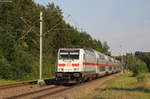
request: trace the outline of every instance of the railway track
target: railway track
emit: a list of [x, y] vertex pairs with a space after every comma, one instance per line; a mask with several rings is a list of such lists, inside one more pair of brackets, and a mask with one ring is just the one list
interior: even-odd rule
[[[96, 81], [101, 79], [105, 79], [105, 81], [103, 83], [104, 85], [107, 81], [107, 80], [111, 80], [107, 78], [109, 78], [109, 76], [107, 76], [105, 77], [99, 78], [95, 80], [93, 80], [79, 84], [74, 85], [70, 86], [56, 85], [51, 85], [46, 88], [40, 89], [35, 91], [31, 91], [24, 93], [13, 96], [11, 96], [4, 99], [42, 99], [46, 97], [57, 96], [57, 95], [60, 96], [57, 94], [60, 94], [67, 91], [71, 91], [71, 89], [76, 88], [81, 88], [79, 87], [89, 83], [96, 82]], [[114, 75], [116, 75], [115, 73]]]
[[51, 94], [51, 95], [61, 91], [63, 91], [71, 88], [63, 86], [50, 86], [50, 87], [39, 90], [29, 92], [17, 95], [5, 98], [6, 99], [21, 99], [25, 98], [28, 99], [26, 98], [33, 99], [37, 99], [43, 97], [44, 97]]
[[13, 88], [21, 87], [29, 85], [36, 84], [38, 82], [36, 81], [31, 81], [33, 82], [28, 82], [15, 84], [5, 85], [0, 86], [0, 90], [8, 89]]

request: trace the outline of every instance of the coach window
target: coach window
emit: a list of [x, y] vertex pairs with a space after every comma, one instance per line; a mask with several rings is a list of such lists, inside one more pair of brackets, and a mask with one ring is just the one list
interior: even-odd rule
[[109, 67], [110, 72], [112, 69], [112, 67]]
[[83, 54], [83, 59], [86, 60], [85, 58], [85, 54]]
[[100, 67], [100, 71], [105, 71], [105, 67], [101, 66]]

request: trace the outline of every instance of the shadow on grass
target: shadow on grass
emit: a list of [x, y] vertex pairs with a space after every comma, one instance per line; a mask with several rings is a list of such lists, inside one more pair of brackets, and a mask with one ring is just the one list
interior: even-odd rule
[[124, 91], [137, 92], [135, 91], [139, 92], [150, 93], [150, 89], [141, 87], [136, 87], [138, 88], [107, 88], [104, 90], [111, 90]]

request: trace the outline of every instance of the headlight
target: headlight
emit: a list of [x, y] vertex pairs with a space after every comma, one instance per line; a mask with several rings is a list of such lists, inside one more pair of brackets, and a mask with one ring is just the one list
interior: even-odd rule
[[58, 71], [64, 71], [64, 69], [63, 68], [59, 68]]
[[80, 69], [78, 68], [74, 68], [74, 71], [78, 71]]

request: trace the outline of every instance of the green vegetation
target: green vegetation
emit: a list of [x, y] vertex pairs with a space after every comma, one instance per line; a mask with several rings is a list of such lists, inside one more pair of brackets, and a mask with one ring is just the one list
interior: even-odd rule
[[135, 56], [136, 56], [140, 59], [146, 63], [147, 67], [149, 70], [150, 72], [150, 52], [141, 52], [137, 51], [136, 53], [135, 51]]
[[111, 81], [110, 80], [107, 84], [107, 87], [103, 89], [99, 88], [101, 89], [96, 88], [94, 92], [87, 96], [84, 96], [79, 99], [150, 99], [150, 93], [149, 95], [150, 91], [150, 75], [148, 78], [148, 74], [139, 75], [141, 76], [145, 78], [146, 78], [146, 79], [142, 81], [140, 81], [136, 80], [140, 78], [138, 78], [134, 77], [133, 78], [131, 73], [128, 73], [124, 74], [116, 78]]
[[[58, 49], [60, 48], [67, 47], [75, 47], [92, 48], [106, 54], [110, 54], [108, 51], [109, 48], [106, 42], [104, 43], [98, 40], [93, 39], [88, 33], [78, 31], [76, 28], [65, 22], [63, 15], [62, 17], [62, 12], [60, 8], [52, 3], [49, 3], [46, 7], [41, 5], [36, 4], [36, 3], [31, 0], [13, 0], [13, 2], [11, 3], [0, 3], [0, 78], [4, 79], [21, 80], [25, 80], [38, 79], [39, 74], [38, 66], [39, 68], [39, 15], [40, 11], [43, 11], [44, 23], [43, 22], [44, 27], [43, 29], [44, 33], [43, 38], [44, 36], [43, 47], [43, 76], [46, 77], [52, 77], [54, 73], [55, 67], [56, 58]], [[50, 32], [46, 32], [53, 28], [58, 30], [51, 30]], [[60, 30], [62, 29], [69, 29], [67, 30]]]
[[0, 85], [5, 85], [10, 84], [19, 83], [13, 80], [8, 80], [0, 79]]
[[140, 83], [145, 83], [145, 85], [148, 83], [150, 76], [148, 73], [143, 73], [139, 74], [136, 78], [137, 78], [137, 82]]
[[40, 85], [41, 87], [46, 85], [45, 81], [39, 81], [38, 83], [39, 87]]
[[129, 70], [133, 72], [133, 76], [136, 76], [140, 74], [140, 73], [144, 73], [148, 72], [148, 70], [147, 66], [143, 61], [138, 58], [134, 56], [127, 56], [127, 65]]
[[150, 64], [148, 63], [150, 63], [150, 59], [147, 58], [150, 57], [150, 53], [149, 55], [148, 52], [143, 55], [144, 54], [140, 54], [145, 52], [135, 52], [135, 54], [131, 53], [127, 53], [126, 55], [120, 56], [115, 56], [113, 57], [121, 61], [123, 60], [124, 69], [131, 71], [133, 74], [132, 76], [136, 76], [142, 73], [148, 73], [149, 70], [150, 72], [150, 67], [149, 69]]

